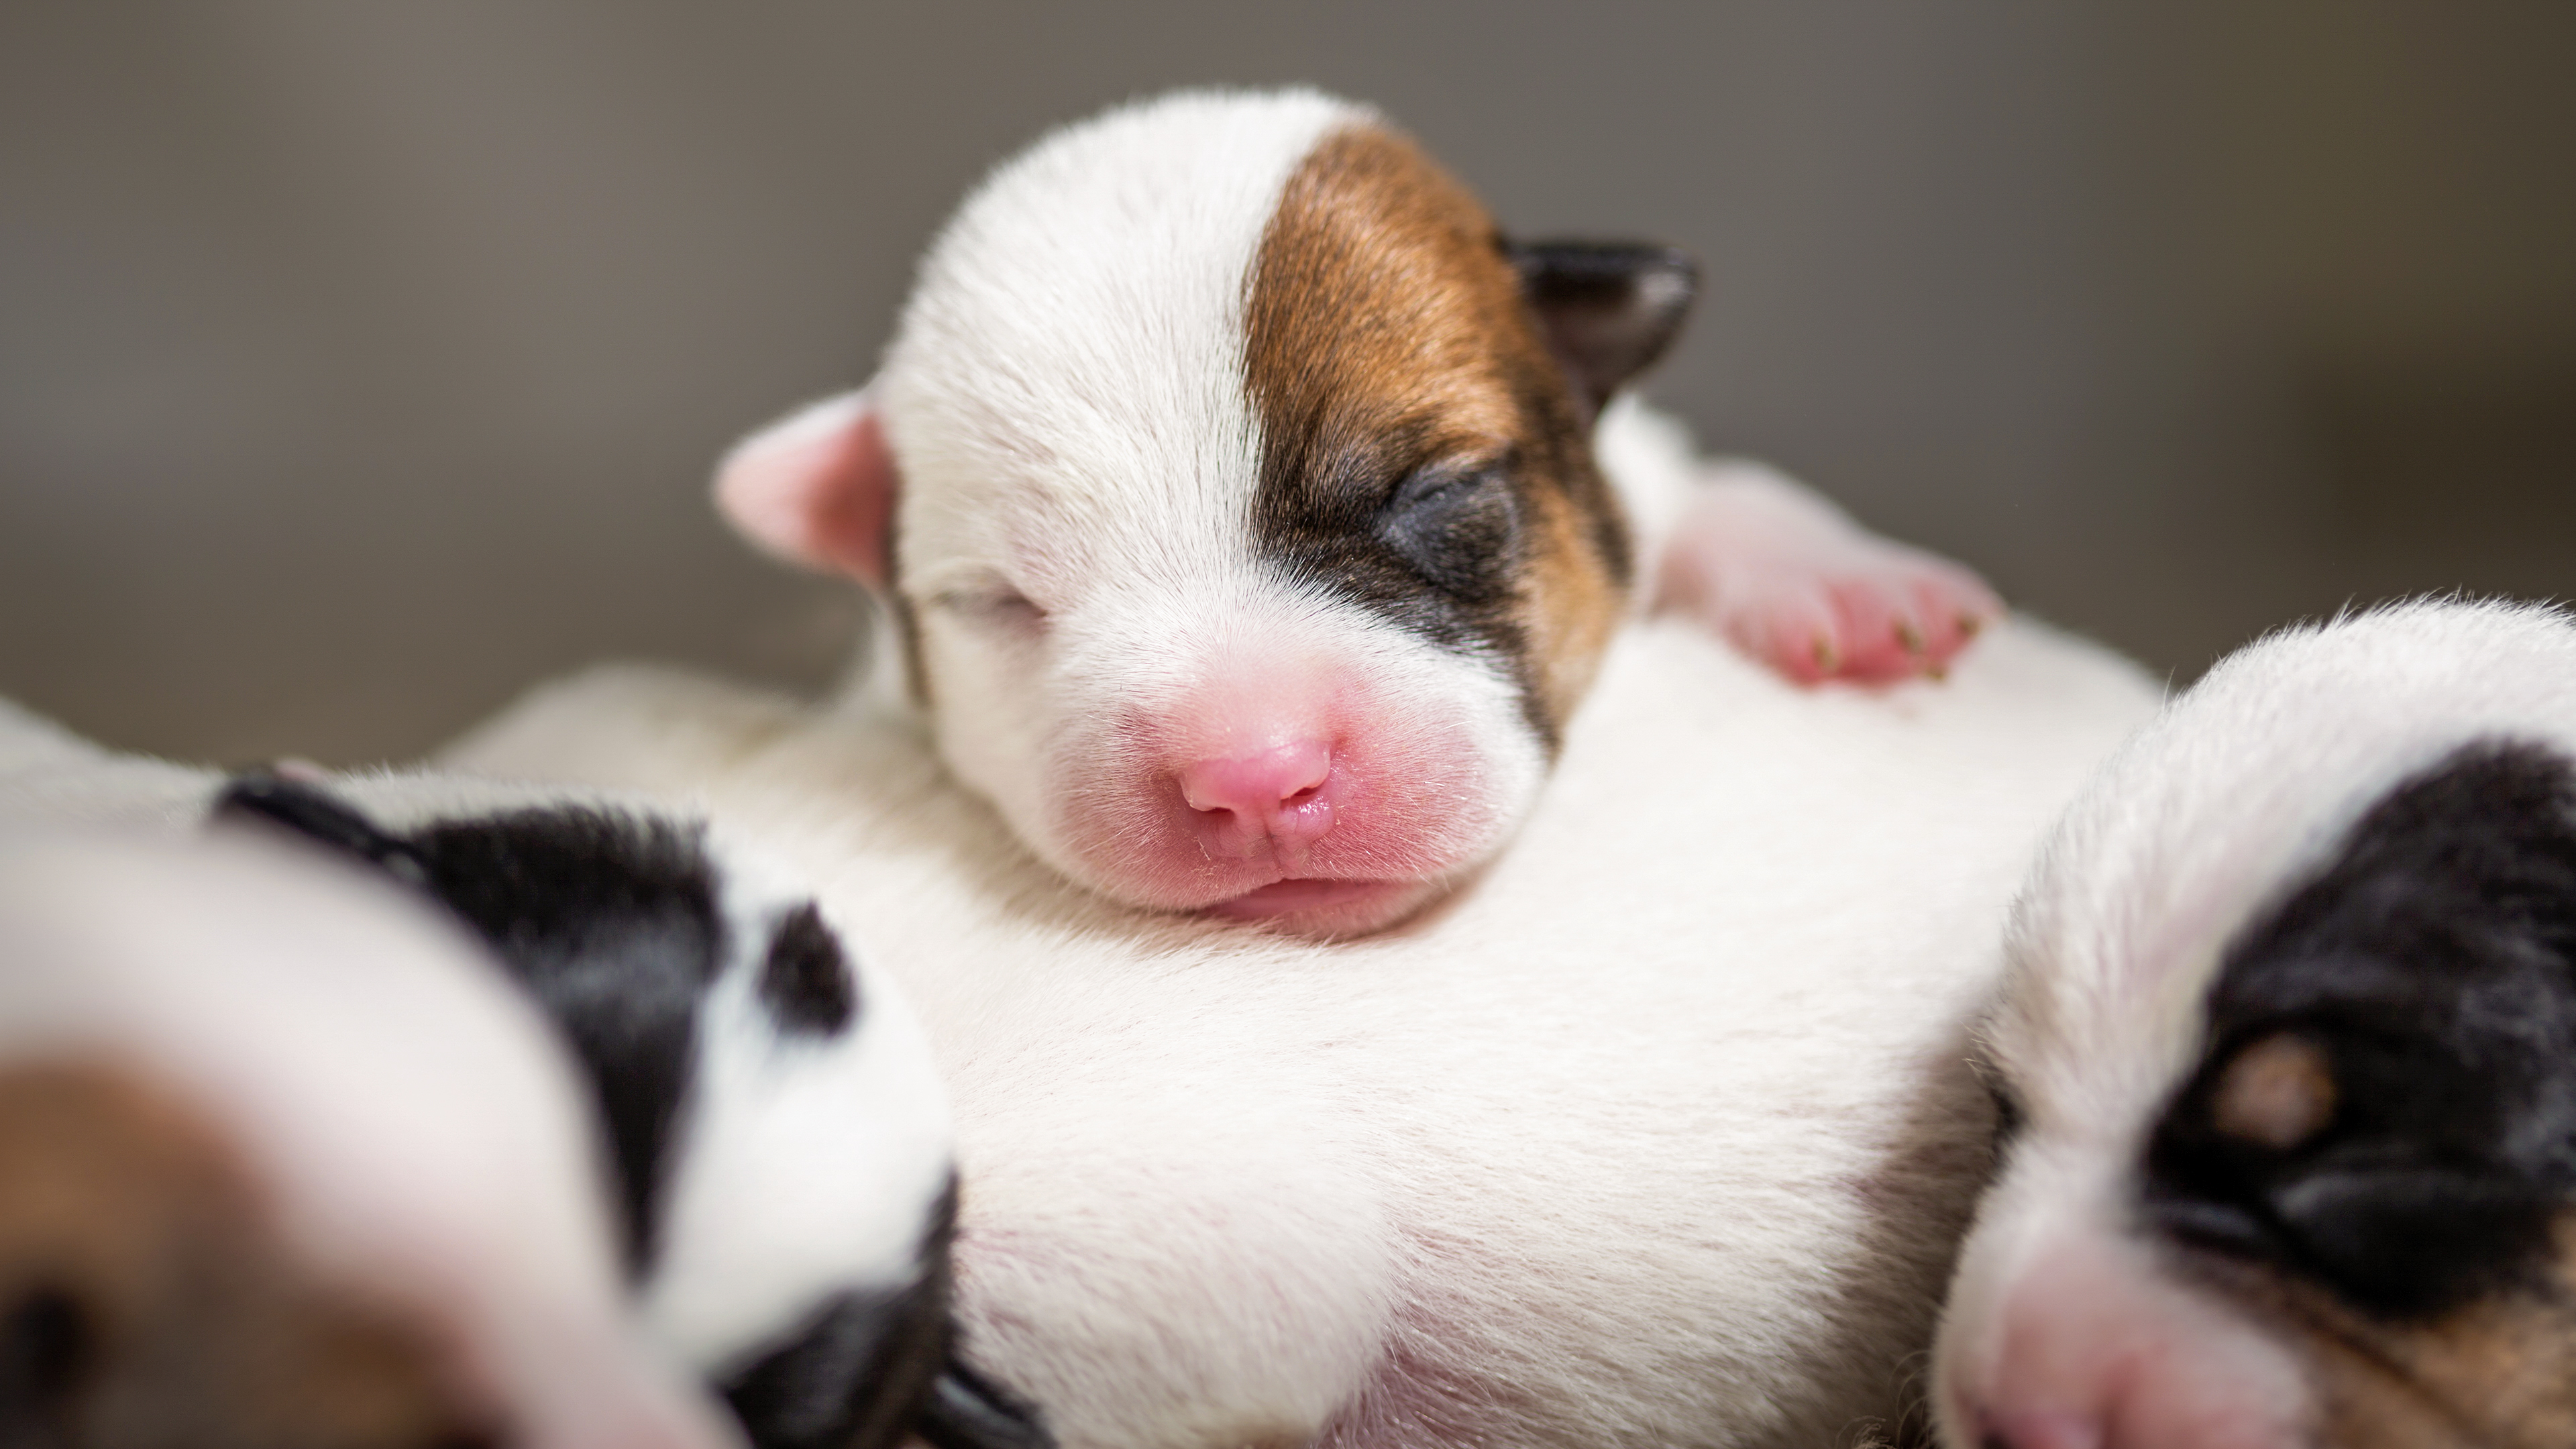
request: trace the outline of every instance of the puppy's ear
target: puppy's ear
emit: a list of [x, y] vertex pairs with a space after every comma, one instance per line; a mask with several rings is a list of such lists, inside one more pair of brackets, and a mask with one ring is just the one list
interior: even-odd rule
[[882, 592], [892, 577], [892, 521], [900, 483], [880, 419], [866, 388], [806, 406], [743, 439], [720, 462], [713, 491], [721, 513], [750, 542], [776, 557], [814, 570], [847, 574]]
[[1667, 350], [1697, 293], [1698, 268], [1688, 255], [1676, 249], [1645, 244], [1559, 241], [1506, 245], [1549, 347], [1594, 417], [1610, 398]]
[[936, 1382], [915, 1432], [935, 1449], [1054, 1449], [1055, 1441], [1037, 1411], [951, 1355]]
[[427, 887], [430, 872], [416, 847], [381, 828], [363, 814], [315, 783], [267, 771], [250, 771], [233, 777], [216, 801], [211, 816], [219, 822], [249, 820], [286, 831], [331, 850], [371, 864], [416, 887]]

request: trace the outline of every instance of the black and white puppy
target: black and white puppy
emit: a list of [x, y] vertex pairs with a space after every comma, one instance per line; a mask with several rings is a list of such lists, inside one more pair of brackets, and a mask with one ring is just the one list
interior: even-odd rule
[[750, 845], [688, 815], [607, 797], [417, 773], [246, 775], [227, 782], [204, 771], [106, 754], [23, 715], [0, 713], [0, 820], [187, 827], [200, 818], [277, 827], [427, 895], [464, 922], [545, 1009], [588, 1074], [615, 1173], [624, 1262], [648, 1330], [725, 1392], [757, 1446], [882, 1446], [917, 1428], [949, 1444], [1020, 1444], [1040, 1431], [950, 1356], [949, 1251], [955, 1204], [948, 1103], [917, 1024], [892, 986], [851, 952], [811, 898]]
[[598, 802], [461, 803], [459, 781], [368, 781], [369, 810], [320, 783], [255, 773], [235, 778], [215, 801], [215, 818], [265, 820], [377, 868], [438, 900], [480, 935], [562, 1029], [592, 1080], [616, 1166], [626, 1262], [651, 1331], [722, 1388], [759, 1448], [889, 1446], [910, 1430], [949, 1358], [949, 1252], [955, 1196], [945, 1097], [915, 1023], [845, 947], [814, 902], [700, 823]]
[[1690, 260], [1661, 245], [1513, 244], [1469, 192], [1374, 110], [1310, 91], [1185, 93], [1126, 107], [1051, 135], [988, 178], [933, 243], [876, 382], [764, 429], [725, 460], [716, 495], [738, 529], [776, 555], [867, 583], [893, 622], [881, 653], [902, 658], [948, 767], [996, 806], [1031, 850], [1073, 880], [1128, 905], [1266, 922], [1308, 936], [1362, 935], [1405, 918], [1492, 859], [1530, 813], [1614, 632], [1655, 602], [1698, 618], [1792, 676], [1885, 680], [1938, 671], [2000, 607], [1967, 570], [1867, 534], [1816, 495], [1763, 468], [1703, 460], [1680, 430], [1623, 395], [1674, 336], [1697, 286]]
[[2426, 602], [2273, 636], [2224, 662], [2124, 750], [2064, 820], [2018, 909], [2009, 982], [1989, 1030], [1995, 1084], [2007, 1105], [2003, 1167], [1963, 1257], [1940, 1343], [1937, 1398], [1944, 1441], [1961, 1449], [2415, 1449], [2576, 1443], [2576, 621], [2547, 608]]

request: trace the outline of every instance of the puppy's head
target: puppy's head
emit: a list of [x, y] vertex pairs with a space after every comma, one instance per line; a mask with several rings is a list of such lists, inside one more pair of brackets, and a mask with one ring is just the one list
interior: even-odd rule
[[1316, 935], [1368, 931], [1400, 919], [1492, 853], [1526, 812], [1622, 609], [1633, 571], [1624, 524], [1589, 446], [1598, 409], [1669, 341], [1694, 289], [1689, 262], [1660, 247], [1509, 245], [1474, 198], [1372, 112], [1310, 93], [1176, 95], [1060, 132], [996, 173], [931, 249], [883, 372], [867, 392], [802, 413], [737, 449], [718, 482], [726, 513], [773, 552], [866, 579], [900, 623], [915, 692], [931, 706], [942, 751], [1042, 855], [1077, 880], [1131, 904], [1270, 920]]
[[407, 883], [456, 913], [545, 1008], [589, 1074], [616, 1172], [627, 1267], [658, 1338], [723, 1388], [759, 1449], [828, 1443], [846, 1449], [891, 1445], [914, 1426], [950, 1363], [949, 1266], [955, 1194], [946, 1099], [921, 1032], [886, 978], [867, 966], [806, 893], [754, 850], [699, 821], [619, 803], [432, 776], [373, 776], [333, 782], [255, 774], [233, 780], [217, 802], [216, 819], [279, 827]]
[[2539, 1446], [2576, 1440], [2576, 628], [2542, 611], [2421, 605], [2262, 643], [2219, 668], [2118, 759], [2064, 823], [2021, 906], [2007, 996], [1991, 1027], [2003, 1167], [1963, 1258], [1938, 1355], [1939, 1410], [1946, 1442], [1983, 1449], [2285, 1449], [2289, 1446]]
[[0, 849], [0, 1437], [10, 1445], [438, 1449], [475, 1445], [720, 1449], [728, 1434], [625, 1326], [569, 1076], [544, 1032], [444, 922], [360, 878], [239, 842], [191, 851], [50, 841]]

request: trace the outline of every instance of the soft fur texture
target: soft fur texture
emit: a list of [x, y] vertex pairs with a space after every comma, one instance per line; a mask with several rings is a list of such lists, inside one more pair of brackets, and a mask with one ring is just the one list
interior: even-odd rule
[[1015, 849], [1008, 826], [946, 778], [925, 738], [900, 719], [865, 723], [677, 675], [609, 670], [542, 691], [456, 748], [464, 768], [684, 793], [791, 858], [839, 913], [872, 923], [872, 946], [920, 1004], [961, 1115], [960, 1305], [975, 1360], [1030, 1396], [1069, 1445], [1093, 1446], [1774, 1445], [1838, 1444], [1907, 1412], [1954, 1239], [1986, 1165], [1984, 1095], [1965, 1067], [1964, 1023], [1993, 976], [2003, 906], [2041, 829], [2095, 760], [2153, 707], [2154, 689], [2119, 661], [2025, 625], [2001, 628], [1946, 685], [1879, 694], [1801, 691], [1684, 628], [1638, 629], [1611, 651], [1597, 697], [1570, 729], [1559, 773], [1518, 846], [1450, 906], [1384, 938], [1324, 947], [1109, 906]]
[[539, 1449], [719, 1449], [735, 1440], [672, 1367], [634, 1334], [622, 1305], [579, 1083], [542, 1020], [483, 966], [465, 935], [414, 899], [308, 853], [239, 838], [153, 845], [53, 831], [0, 832], [0, 1323], [0, 1438], [13, 1444], [270, 1446], [274, 1449], [509, 1442]]
[[2129, 1449], [2553, 1445], [2576, 1435], [2576, 1318], [2567, 1309], [2576, 1190], [2576, 666], [2576, 626], [2556, 610], [2426, 602], [2276, 635], [2227, 659], [2120, 753], [2059, 826], [2017, 910], [2009, 980], [1987, 1033], [1995, 1084], [2022, 1118], [1962, 1261], [1938, 1362], [1944, 1440], [1960, 1449]]
[[1417, 910], [1493, 857], [1526, 817], [1610, 636], [1633, 611], [1657, 600], [1700, 618], [1797, 677], [1898, 678], [1941, 668], [1997, 606], [1967, 571], [1867, 535], [1814, 495], [1764, 470], [1708, 464], [1668, 424], [1613, 396], [1669, 342], [1693, 291], [1688, 259], [1660, 247], [1509, 243], [1474, 198], [1372, 110], [1309, 91], [1184, 93], [1122, 108], [1046, 137], [975, 190], [930, 249], [881, 374], [865, 391], [799, 413], [745, 442], [720, 469], [718, 500], [740, 530], [782, 558], [859, 577], [888, 605], [877, 678], [893, 692], [898, 655], [948, 765], [1067, 876], [1129, 904], [1266, 919], [1308, 935], [1362, 934]]
[[553, 1016], [587, 1069], [616, 1154], [625, 1256], [647, 1326], [678, 1358], [725, 1388], [763, 1449], [891, 1443], [908, 1425], [946, 1357], [951, 1154], [947, 1099], [902, 993], [833, 929], [791, 875], [724, 829], [592, 791], [526, 787], [423, 772], [242, 777], [107, 754], [23, 712], [0, 713], [0, 828], [72, 825], [162, 836], [244, 831], [297, 838], [414, 887], [460, 914]]

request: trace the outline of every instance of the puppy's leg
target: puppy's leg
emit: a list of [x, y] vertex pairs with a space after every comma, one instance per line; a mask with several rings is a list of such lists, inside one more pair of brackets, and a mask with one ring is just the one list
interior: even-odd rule
[[1773, 470], [1743, 461], [1701, 465], [1702, 478], [1672, 518], [1658, 556], [1651, 556], [1653, 605], [1697, 618], [1757, 658], [1802, 683], [1834, 678], [1878, 683], [1942, 671], [2004, 607], [1989, 587], [1967, 567], [1872, 534], [1819, 495]]

